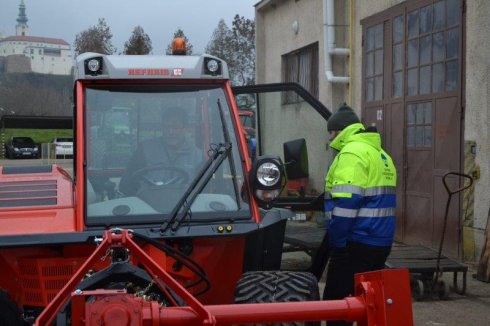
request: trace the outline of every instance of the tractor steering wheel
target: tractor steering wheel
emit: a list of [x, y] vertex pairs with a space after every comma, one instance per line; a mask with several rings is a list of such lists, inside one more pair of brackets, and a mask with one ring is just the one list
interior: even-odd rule
[[[183, 169], [179, 167], [174, 166], [170, 166], [165, 163], [159, 163], [150, 166], [139, 169], [133, 172], [130, 176], [131, 180], [138, 180], [140, 179], [152, 186], [159, 187], [164, 187], [168, 185], [175, 184], [184, 184], [188, 182], [189, 178], [189, 173]], [[171, 172], [171, 176], [165, 180], [153, 180], [145, 174], [153, 171], [164, 171]]]

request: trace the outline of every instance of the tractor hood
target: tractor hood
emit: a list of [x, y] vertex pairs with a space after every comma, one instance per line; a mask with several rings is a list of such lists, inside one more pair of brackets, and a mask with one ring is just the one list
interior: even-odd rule
[[67, 171], [55, 165], [47, 166], [30, 166], [0, 167], [0, 236], [5, 235], [24, 234], [69, 232], [74, 230], [74, 216], [73, 183]]

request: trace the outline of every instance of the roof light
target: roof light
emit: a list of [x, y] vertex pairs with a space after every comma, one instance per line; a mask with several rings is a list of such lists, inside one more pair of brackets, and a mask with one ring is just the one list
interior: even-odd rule
[[85, 74], [94, 76], [97, 75], [102, 74], [103, 63], [102, 58], [103, 57], [95, 57], [97, 58], [93, 58], [85, 60]]
[[185, 55], [187, 54], [186, 43], [184, 38], [180, 37], [176, 37], [173, 41], [172, 44], [172, 54], [175, 55]]
[[94, 59], [93, 59], [88, 62], [87, 66], [90, 71], [95, 72], [100, 68], [100, 64], [98, 60]]
[[213, 59], [207, 62], [207, 67], [210, 72], [214, 73], [218, 70], [219, 66], [217, 61]]
[[205, 74], [215, 76], [220, 75], [222, 74], [221, 61], [218, 60], [213, 58], [205, 58], [204, 60]]

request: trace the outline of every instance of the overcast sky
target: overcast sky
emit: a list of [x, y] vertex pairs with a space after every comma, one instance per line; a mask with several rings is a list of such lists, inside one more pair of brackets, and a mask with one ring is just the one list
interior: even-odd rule
[[[152, 42], [154, 54], [163, 54], [171, 40], [175, 31], [179, 28], [183, 30], [189, 41], [194, 47], [194, 53], [202, 53], [220, 19], [224, 19], [227, 25], [231, 28], [231, 23], [235, 14], [254, 20], [254, 5], [261, 0], [24, 0], [28, 22], [30, 36], [42, 36], [63, 39], [73, 47], [74, 40], [77, 34], [97, 24], [99, 18], [104, 18], [110, 28], [113, 35], [112, 42], [117, 49], [117, 53], [122, 52], [125, 43], [130, 37], [135, 26], [142, 26], [144, 30], [149, 36]], [[0, 32], [5, 36], [15, 35], [16, 20], [18, 16], [20, 0], [0, 0]]]

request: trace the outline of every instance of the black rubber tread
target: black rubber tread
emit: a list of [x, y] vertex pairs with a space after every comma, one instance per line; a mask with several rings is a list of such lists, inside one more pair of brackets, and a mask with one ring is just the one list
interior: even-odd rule
[[[319, 289], [317, 280], [315, 276], [308, 272], [284, 271], [251, 271], [243, 274], [236, 287], [235, 294], [235, 303], [260, 303], [281, 302], [304, 301], [313, 301], [320, 300]], [[310, 322], [305, 325], [320, 325], [320, 322]], [[286, 323], [286, 325], [302, 325], [305, 323]]]

